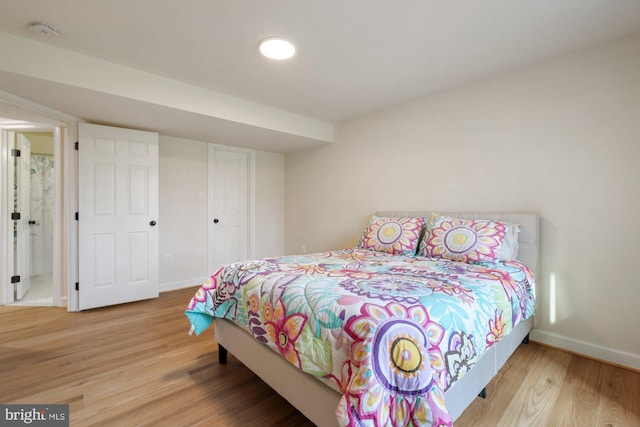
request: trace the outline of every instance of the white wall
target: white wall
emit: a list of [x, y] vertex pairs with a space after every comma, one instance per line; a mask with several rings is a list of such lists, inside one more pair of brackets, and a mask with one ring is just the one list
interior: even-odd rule
[[445, 91], [343, 123], [337, 128], [336, 143], [286, 155], [286, 204], [285, 253], [299, 252], [302, 244], [311, 252], [356, 244], [370, 214], [376, 210], [412, 210], [531, 211], [541, 215], [541, 274], [538, 278], [539, 306], [537, 340], [640, 369], [640, 341], [636, 325], [640, 324], [640, 279], [635, 275], [640, 257], [640, 189], [640, 35], [635, 35], [535, 64], [471, 84]]
[[[199, 200], [199, 193], [207, 194], [207, 143], [160, 135], [159, 142], [159, 251], [160, 256], [159, 273], [161, 290], [167, 290], [201, 283], [207, 276], [207, 200]], [[166, 263], [166, 254], [171, 254], [172, 262]]]
[[285, 199], [284, 182], [285, 178], [284, 171], [284, 154], [257, 151], [255, 158], [256, 165], [255, 188], [255, 258], [279, 256], [284, 254], [284, 203]]
[[[164, 291], [189, 286], [194, 286], [205, 280], [211, 272], [207, 271], [207, 227], [208, 223], [207, 200], [199, 200], [199, 193], [207, 194], [207, 158], [208, 142], [203, 142], [160, 135], [159, 148], [159, 214], [160, 290]], [[255, 257], [282, 256], [284, 245], [284, 155], [257, 151], [255, 163]], [[166, 254], [171, 254], [172, 262], [166, 263]]]

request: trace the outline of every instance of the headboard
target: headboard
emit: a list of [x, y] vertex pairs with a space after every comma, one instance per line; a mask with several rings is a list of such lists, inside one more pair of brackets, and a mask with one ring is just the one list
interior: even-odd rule
[[375, 215], [390, 217], [409, 217], [424, 216], [428, 218], [434, 213], [464, 219], [482, 219], [495, 221], [500, 220], [513, 223], [520, 225], [518, 259], [524, 263], [529, 267], [536, 277], [538, 277], [539, 271], [539, 218], [537, 214], [529, 213], [489, 212], [484, 213], [474, 212], [407, 211], [378, 211]]

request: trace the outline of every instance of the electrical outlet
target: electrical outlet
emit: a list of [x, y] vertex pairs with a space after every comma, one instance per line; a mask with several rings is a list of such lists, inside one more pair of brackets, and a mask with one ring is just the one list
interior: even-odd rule
[[301, 251], [304, 255], [306, 252], [306, 245], [302, 244], [304, 245], [301, 245]]
[[173, 262], [173, 255], [171, 253], [167, 253], [166, 255], [165, 253], [165, 263], [170, 264]]

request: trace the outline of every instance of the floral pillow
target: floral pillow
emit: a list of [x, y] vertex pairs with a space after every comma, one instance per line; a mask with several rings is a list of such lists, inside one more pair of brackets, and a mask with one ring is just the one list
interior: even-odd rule
[[425, 217], [379, 217], [372, 214], [367, 228], [358, 246], [360, 248], [395, 254], [408, 255], [415, 255], [423, 225], [425, 222]]
[[507, 226], [502, 222], [496, 222], [485, 220], [469, 220], [433, 215], [428, 222], [424, 238], [420, 246], [418, 256], [437, 257], [463, 262], [470, 263], [481, 261], [497, 262], [500, 257], [501, 247], [507, 231]]

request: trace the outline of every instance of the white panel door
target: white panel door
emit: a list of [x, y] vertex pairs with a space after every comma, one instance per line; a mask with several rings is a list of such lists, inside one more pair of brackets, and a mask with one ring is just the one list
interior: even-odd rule
[[250, 255], [249, 236], [249, 192], [250, 158], [249, 152], [211, 145], [209, 149], [209, 198], [210, 202], [209, 247], [211, 251], [209, 259], [209, 269], [211, 273], [223, 265], [234, 262], [248, 259]]
[[159, 293], [158, 260], [158, 137], [155, 133], [80, 123], [79, 129], [79, 310], [157, 297]]
[[20, 281], [16, 285], [16, 299], [21, 300], [30, 289], [31, 267], [31, 248], [30, 209], [31, 153], [31, 144], [29, 140], [21, 134], [16, 134], [16, 146], [20, 153], [20, 157], [17, 157], [16, 168], [16, 212], [20, 212], [20, 219], [16, 221], [16, 250], [15, 254], [16, 270], [16, 275], [20, 277]]

